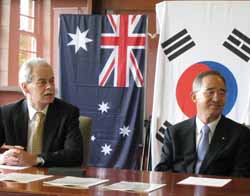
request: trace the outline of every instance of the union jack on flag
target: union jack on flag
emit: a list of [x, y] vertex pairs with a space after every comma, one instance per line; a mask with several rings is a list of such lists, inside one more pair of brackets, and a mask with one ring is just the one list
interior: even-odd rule
[[138, 62], [132, 49], [145, 49], [146, 38], [145, 33], [139, 33], [135, 31], [136, 28], [141, 19], [141, 15], [107, 15], [108, 20], [112, 28], [113, 33], [102, 33], [101, 38], [101, 48], [113, 49], [113, 50], [99, 76], [99, 85], [104, 87], [112, 72], [114, 71], [114, 78], [113, 83], [114, 87], [129, 87], [129, 71], [131, 71], [133, 78], [136, 83], [137, 87], [143, 87], [143, 77], [141, 72], [139, 68]]

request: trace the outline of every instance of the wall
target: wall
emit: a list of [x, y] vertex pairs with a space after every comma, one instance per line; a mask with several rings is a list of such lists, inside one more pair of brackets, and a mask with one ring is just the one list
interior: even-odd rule
[[22, 98], [24, 98], [24, 96], [19, 88], [13, 87], [3, 88], [3, 86], [0, 90], [0, 105], [1, 105], [13, 102]]
[[8, 56], [9, 44], [8, 46], [9, 40], [9, 33], [10, 29], [9, 25], [10, 21], [10, 1], [5, 0], [1, 0], [3, 1], [0, 1], [0, 86], [3, 85], [7, 85], [8, 77]]

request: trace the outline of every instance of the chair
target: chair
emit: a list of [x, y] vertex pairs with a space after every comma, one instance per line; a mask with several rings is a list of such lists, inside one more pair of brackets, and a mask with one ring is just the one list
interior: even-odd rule
[[88, 165], [89, 156], [90, 148], [90, 139], [91, 133], [92, 119], [89, 117], [84, 116], [80, 116], [79, 119], [79, 126], [83, 139], [83, 160], [82, 167], [87, 167]]

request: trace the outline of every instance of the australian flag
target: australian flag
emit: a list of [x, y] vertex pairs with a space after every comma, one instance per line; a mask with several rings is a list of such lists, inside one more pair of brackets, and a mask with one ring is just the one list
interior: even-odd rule
[[91, 150], [90, 155], [89, 165], [99, 167], [132, 168], [137, 168], [138, 166], [141, 138], [143, 105], [143, 92], [144, 80], [143, 76], [145, 63], [146, 27], [147, 16], [137, 15], [108, 15], [104, 16], [96, 15], [60, 15], [60, 33], [59, 37], [60, 55], [60, 77], [61, 95], [63, 99], [79, 107], [81, 114], [92, 118], [92, 130], [90, 146]]

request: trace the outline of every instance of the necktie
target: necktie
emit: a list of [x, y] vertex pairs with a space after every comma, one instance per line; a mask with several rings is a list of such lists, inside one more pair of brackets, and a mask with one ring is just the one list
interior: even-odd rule
[[40, 154], [41, 153], [42, 145], [42, 136], [44, 124], [45, 115], [41, 112], [37, 112], [35, 117], [35, 127], [33, 136], [32, 141], [32, 153], [36, 154]]
[[203, 161], [209, 146], [209, 136], [210, 128], [206, 125], [205, 124], [202, 128], [201, 132], [201, 136], [200, 141], [198, 145], [197, 152], [197, 160], [196, 169], [196, 173], [199, 173], [199, 171], [202, 161]]

